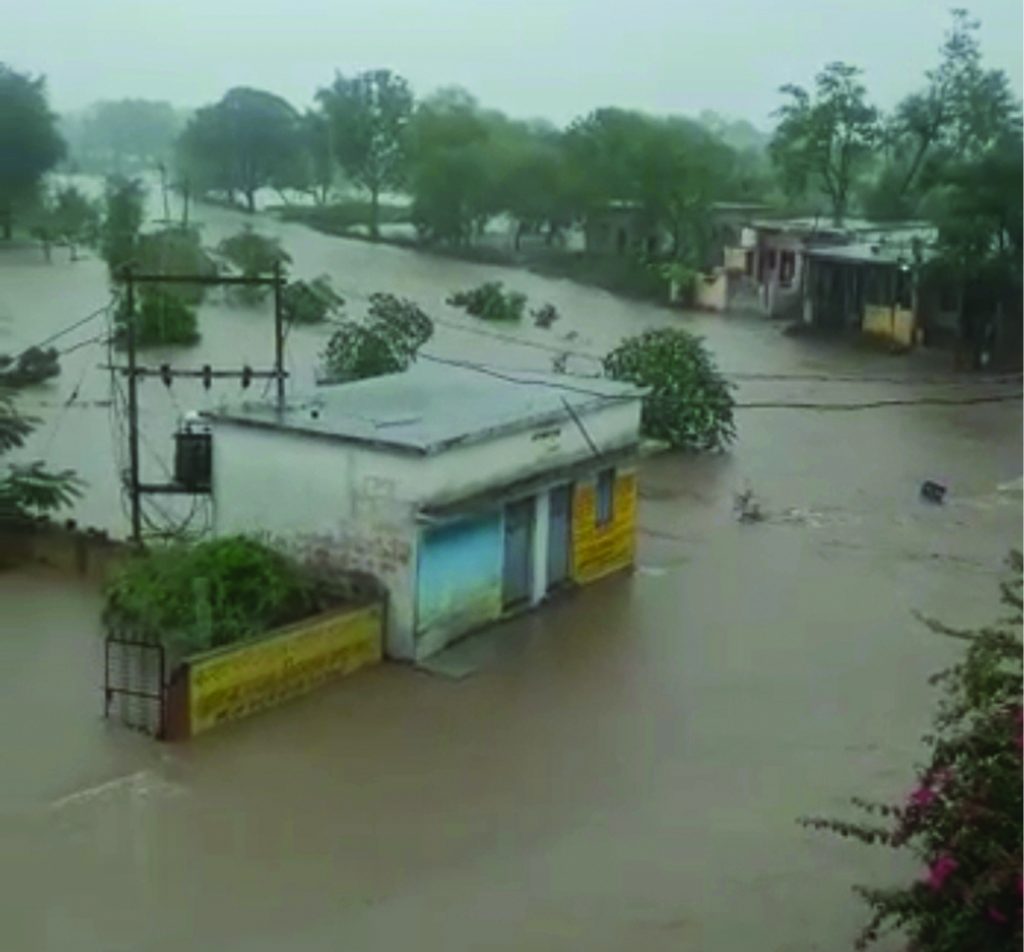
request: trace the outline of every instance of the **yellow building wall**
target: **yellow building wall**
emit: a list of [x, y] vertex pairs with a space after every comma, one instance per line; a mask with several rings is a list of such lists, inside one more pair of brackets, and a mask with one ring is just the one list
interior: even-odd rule
[[864, 333], [872, 336], [890, 340], [903, 346], [909, 347], [913, 345], [914, 329], [913, 311], [906, 309], [894, 309], [886, 306], [874, 305], [866, 305], [862, 327]]
[[695, 286], [695, 303], [697, 307], [715, 311], [724, 311], [726, 303], [726, 293], [728, 277], [724, 269], [716, 269], [713, 275], [698, 275]]
[[253, 642], [221, 649], [185, 660], [187, 679], [188, 735], [194, 735], [222, 723], [239, 719], [310, 691], [326, 681], [345, 675], [365, 665], [379, 663], [382, 655], [383, 608], [380, 603], [303, 621]]
[[635, 521], [637, 492], [635, 472], [618, 472], [614, 485], [612, 519], [603, 526], [596, 526], [596, 479], [577, 482], [574, 489], [572, 523], [573, 561], [572, 577], [577, 583], [586, 584], [610, 573], [629, 566], [633, 563], [635, 551]]

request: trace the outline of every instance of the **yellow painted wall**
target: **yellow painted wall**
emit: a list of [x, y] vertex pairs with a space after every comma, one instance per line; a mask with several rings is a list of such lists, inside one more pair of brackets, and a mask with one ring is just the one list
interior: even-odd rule
[[575, 582], [584, 584], [632, 564], [635, 550], [636, 477], [633, 471], [617, 473], [614, 489], [612, 518], [605, 526], [595, 525], [596, 479], [577, 482], [574, 490], [572, 524], [573, 558], [572, 575]]
[[712, 275], [701, 275], [697, 278], [695, 288], [695, 303], [697, 307], [715, 311], [725, 311], [726, 293], [728, 277], [725, 269], [716, 269]]
[[381, 660], [383, 613], [382, 605], [376, 604], [301, 622], [254, 642], [209, 653], [185, 660], [188, 673], [189, 734], [194, 735], [224, 722], [235, 720], [307, 692], [325, 682]]
[[903, 346], [909, 347], [913, 344], [914, 326], [913, 311], [906, 309], [895, 309], [882, 305], [866, 305], [862, 327], [864, 334], [891, 340]]

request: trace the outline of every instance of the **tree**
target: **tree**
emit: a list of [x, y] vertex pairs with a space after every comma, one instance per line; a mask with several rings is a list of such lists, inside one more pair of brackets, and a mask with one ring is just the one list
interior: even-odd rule
[[72, 185], [57, 190], [55, 195], [43, 195], [34, 212], [30, 233], [40, 241], [47, 261], [51, 261], [51, 246], [56, 243], [64, 243], [68, 248], [71, 261], [77, 260], [78, 245], [91, 245], [98, 239], [100, 214], [96, 205]]
[[321, 275], [311, 281], [292, 281], [283, 289], [282, 300], [282, 309], [286, 322], [303, 324], [318, 323], [339, 316], [345, 306], [345, 300], [334, 291], [330, 278], [326, 275]]
[[1022, 796], [1021, 779], [1024, 724], [1022, 720], [1021, 555], [1014, 551], [1009, 559], [1015, 579], [1002, 586], [1002, 601], [1013, 614], [977, 630], [960, 630], [926, 619], [931, 630], [963, 642], [964, 654], [954, 665], [929, 679], [943, 691], [926, 742], [930, 752], [926, 763], [919, 766], [916, 784], [902, 803], [880, 803], [854, 798], [852, 803], [870, 816], [867, 822], [815, 817], [801, 819], [801, 824], [867, 843], [910, 852], [922, 867], [918, 879], [893, 888], [854, 887], [871, 909], [871, 918], [858, 937], [856, 948], [864, 949], [878, 941], [885, 930], [898, 931], [917, 952], [958, 952], [969, 949], [1003, 952], [1020, 949], [1022, 940], [1021, 889]]
[[833, 62], [817, 75], [814, 97], [797, 85], [785, 85], [780, 90], [790, 98], [776, 113], [780, 118], [770, 146], [771, 155], [782, 175], [785, 188], [792, 197], [801, 194], [812, 184], [828, 197], [834, 223], [841, 224], [847, 212], [851, 193], [879, 136], [877, 110], [866, 102], [866, 90], [860, 81], [861, 70], [849, 64]]
[[[292, 260], [290, 256], [282, 247], [278, 239], [255, 232], [251, 227], [246, 226], [243, 230], [224, 240], [217, 246], [217, 252], [246, 277], [251, 278], [272, 276], [277, 268], [283, 273]], [[266, 286], [240, 286], [234, 296], [244, 304], [256, 304], [266, 295]]]
[[433, 333], [433, 322], [414, 302], [388, 294], [378, 293], [371, 296], [371, 304], [365, 321], [346, 320], [339, 322], [338, 328], [330, 338], [322, 357], [324, 382], [341, 383], [404, 371], [414, 360], [419, 349], [429, 340]]
[[[150, 284], [140, 285], [134, 318], [134, 334], [136, 347], [143, 349], [153, 347], [195, 345], [200, 339], [195, 307], [180, 295], [166, 290], [166, 286]], [[115, 315], [115, 344], [122, 349], [127, 346], [128, 316], [124, 300]]]
[[681, 329], [663, 328], [625, 339], [603, 359], [604, 373], [613, 379], [631, 382], [647, 390], [643, 403], [641, 429], [645, 436], [668, 443], [672, 448], [706, 450], [725, 448], [734, 438], [733, 405], [729, 383], [722, 377], [701, 338]]
[[122, 100], [96, 103], [88, 112], [83, 121], [74, 155], [85, 167], [119, 174], [161, 161], [170, 157], [181, 123], [179, 115], [168, 102], [126, 98]]
[[44, 79], [17, 72], [0, 62], [0, 225], [4, 238], [9, 240], [12, 236], [15, 212], [19, 205], [31, 202], [44, 175], [62, 159], [65, 153], [65, 145], [57, 130], [56, 117], [49, 109]]
[[299, 116], [290, 104], [272, 93], [246, 87], [237, 87], [228, 91], [218, 103], [198, 110], [183, 131], [178, 144], [179, 173], [195, 190], [222, 192], [231, 203], [239, 192], [244, 196], [247, 210], [255, 212], [255, 194], [262, 187], [288, 187], [301, 179], [304, 158]]
[[[52, 471], [47, 469], [41, 460], [22, 464], [8, 463], [0, 472], [0, 523], [22, 520], [40, 516], [67, 506], [81, 495], [82, 483], [72, 470]], [[0, 457], [22, 447], [39, 422], [36, 418], [23, 416], [18, 410], [12, 392], [3, 389], [0, 393]]]
[[301, 122], [301, 135], [306, 159], [299, 188], [312, 196], [317, 205], [327, 205], [335, 180], [336, 167], [332, 149], [330, 124], [323, 114], [308, 110], [303, 116]]
[[104, 196], [104, 214], [100, 232], [100, 252], [107, 264], [111, 276], [119, 276], [124, 267], [137, 262], [139, 238], [144, 215], [145, 188], [140, 180], [112, 177], [106, 181]]
[[954, 9], [952, 13], [953, 22], [944, 42], [938, 67], [926, 73], [927, 85], [923, 91], [912, 94], [900, 103], [893, 118], [890, 133], [899, 149], [909, 144], [911, 158], [902, 178], [901, 192], [906, 192], [912, 185], [930, 153], [939, 149], [955, 161], [982, 154], [1019, 124], [1019, 109], [1010, 89], [1008, 77], [1002, 70], [983, 70], [981, 62], [981, 49], [976, 35], [980, 22], [970, 18], [964, 9]]
[[484, 113], [471, 95], [459, 88], [449, 88], [437, 92], [419, 105], [408, 127], [406, 141], [409, 169], [408, 185], [413, 198], [412, 219], [424, 240], [457, 246], [467, 244], [504, 205], [497, 182], [501, 172], [495, 160], [494, 133], [504, 117]]
[[370, 232], [373, 237], [379, 236], [379, 196], [382, 191], [400, 187], [404, 180], [404, 131], [413, 111], [413, 95], [407, 81], [398, 75], [384, 69], [364, 72], [349, 78], [337, 73], [332, 85], [317, 92], [317, 98], [331, 127], [334, 153], [347, 176], [370, 195]]

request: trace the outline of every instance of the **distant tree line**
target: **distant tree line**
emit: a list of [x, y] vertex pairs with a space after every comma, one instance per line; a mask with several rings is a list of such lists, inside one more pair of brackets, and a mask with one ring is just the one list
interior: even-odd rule
[[[1005, 73], [984, 67], [974, 19], [957, 9], [936, 64], [888, 116], [872, 105], [860, 69], [840, 61], [824, 66], [811, 89], [787, 84], [770, 138], [745, 123], [730, 123], [709, 112], [694, 120], [609, 107], [596, 109], [561, 128], [541, 120], [518, 120], [484, 107], [465, 90], [450, 87], [418, 98], [404, 77], [385, 69], [337, 75], [317, 91], [304, 112], [270, 91], [237, 86], [184, 119], [169, 104], [130, 99], [100, 104], [63, 127], [72, 144], [71, 160], [115, 171], [159, 166], [185, 198], [207, 196], [255, 210], [259, 191], [274, 188], [284, 197], [303, 192], [321, 211], [343, 210], [351, 225], [352, 205], [336, 201], [356, 189], [364, 200], [355, 210], [374, 237], [392, 211], [395, 195], [424, 243], [463, 249], [477, 240], [496, 217], [510, 222], [516, 247], [526, 234], [557, 245], [568, 227], [613, 204], [628, 207], [668, 240], [656, 252], [680, 268], [706, 264], [716, 201], [761, 201], [842, 221], [855, 213], [878, 219], [922, 218], [940, 227], [943, 268], [969, 282], [1019, 282], [1021, 254], [1021, 111]], [[43, 81], [0, 65], [0, 234], [10, 235], [14, 217], [44, 210], [36, 229], [43, 240], [73, 242], [95, 229], [95, 222], [74, 196], [46, 195], [43, 176], [68, 154], [59, 124], [47, 104]]]

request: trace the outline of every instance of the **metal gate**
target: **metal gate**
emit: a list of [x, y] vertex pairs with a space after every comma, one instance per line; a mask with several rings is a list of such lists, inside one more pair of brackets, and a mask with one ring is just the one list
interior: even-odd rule
[[105, 640], [104, 679], [104, 717], [114, 717], [127, 726], [159, 738], [165, 734], [165, 651], [160, 643], [109, 636]]

